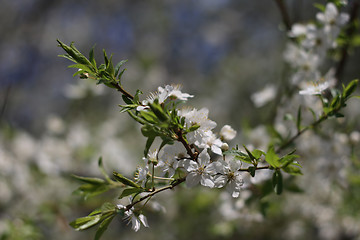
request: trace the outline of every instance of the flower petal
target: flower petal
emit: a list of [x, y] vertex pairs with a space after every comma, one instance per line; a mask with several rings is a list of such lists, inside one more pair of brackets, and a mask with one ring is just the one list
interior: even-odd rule
[[191, 172], [187, 175], [186, 179], [186, 183], [187, 187], [193, 187], [198, 184], [201, 178], [201, 175], [200, 175], [195, 172]]

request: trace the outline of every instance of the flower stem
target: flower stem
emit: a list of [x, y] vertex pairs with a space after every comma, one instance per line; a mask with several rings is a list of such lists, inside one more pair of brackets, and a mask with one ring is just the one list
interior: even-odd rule
[[170, 185], [163, 187], [153, 191], [147, 195], [142, 197], [136, 201], [135, 201], [130, 204], [126, 206], [126, 210], [128, 210], [132, 208], [135, 205], [159, 193], [169, 189], [172, 189], [186, 180], [185, 176], [184, 178], [177, 179], [173, 181]]

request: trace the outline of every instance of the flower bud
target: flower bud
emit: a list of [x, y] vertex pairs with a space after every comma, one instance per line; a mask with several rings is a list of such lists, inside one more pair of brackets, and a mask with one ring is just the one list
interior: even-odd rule
[[232, 127], [228, 125], [224, 125], [220, 131], [221, 140], [222, 139], [226, 141], [229, 141], [235, 138], [235, 137], [237, 133]]
[[223, 143], [221, 147], [222, 152], [230, 150], [229, 149], [229, 145], [227, 143]]

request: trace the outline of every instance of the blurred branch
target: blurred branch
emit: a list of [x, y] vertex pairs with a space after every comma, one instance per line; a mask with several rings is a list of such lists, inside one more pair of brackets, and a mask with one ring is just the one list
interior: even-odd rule
[[353, 3], [350, 10], [350, 14], [349, 27], [348, 27], [346, 32], [345, 33], [345, 37], [348, 39], [344, 45], [341, 50], [341, 57], [336, 68], [335, 76], [338, 81], [337, 84], [341, 86], [342, 78], [341, 80], [348, 57], [348, 51], [351, 44], [351, 40], [356, 31], [356, 26], [355, 21], [357, 17], [358, 13], [359, 5], [359, 1], [357, 0], [353, 2]]
[[6, 107], [7, 106], [10, 93], [11, 88], [11, 84], [10, 83], [5, 91], [5, 94], [2, 106], [1, 105], [0, 117], [0, 121], [2, 120], [5, 113]]
[[285, 26], [287, 31], [290, 31], [292, 26], [292, 24], [289, 16], [288, 11], [285, 5], [283, 0], [275, 0], [276, 3], [280, 11], [282, 18], [283, 23]]

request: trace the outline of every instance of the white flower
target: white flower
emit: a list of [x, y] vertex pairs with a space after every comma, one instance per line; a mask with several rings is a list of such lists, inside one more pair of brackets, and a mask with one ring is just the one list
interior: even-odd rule
[[317, 13], [316, 18], [321, 22], [326, 25], [333, 25], [342, 26], [347, 23], [347, 22], [349, 19], [349, 15], [345, 13], [341, 13], [339, 14], [338, 10], [334, 3], [327, 3], [326, 7], [324, 12]]
[[289, 31], [288, 36], [291, 37], [298, 37], [304, 35], [306, 35], [307, 31], [307, 25], [296, 23], [292, 25], [291, 31]]
[[236, 159], [232, 159], [229, 161], [222, 161], [216, 162], [216, 169], [218, 173], [220, 173], [221, 174], [216, 176], [214, 182], [215, 182], [215, 186], [219, 188], [224, 187], [226, 184], [226, 190], [235, 198], [239, 197], [240, 193], [241, 186], [243, 185], [243, 180], [240, 174], [239, 170], [241, 166], [241, 161], [235, 160]]
[[358, 131], [355, 131], [351, 132], [351, 133], [349, 137], [351, 143], [355, 145], [355, 144], [360, 142], [360, 132]]
[[181, 90], [181, 86], [179, 85], [166, 85], [164, 88], [159, 86], [157, 91], [153, 93], [150, 93], [150, 94], [146, 99], [141, 102], [142, 105], [137, 107], [136, 110], [138, 111], [142, 111], [148, 109], [149, 109], [148, 103], [149, 104], [153, 103], [155, 99], [158, 99], [160, 104], [164, 103], [168, 98], [180, 100], [185, 101], [189, 98], [193, 97], [194, 96], [187, 93], [182, 93]]
[[216, 136], [212, 131], [206, 131], [205, 133], [204, 131], [201, 135], [202, 138], [198, 138], [195, 142], [196, 145], [201, 148], [208, 149], [208, 148], [214, 153], [220, 155], [222, 155], [222, 150], [223, 142], [218, 138]]
[[149, 164], [156, 164], [158, 160], [157, 159], [158, 150], [156, 149], [152, 151], [149, 151], [146, 158], [144, 157], [143, 156], [143, 160], [145, 163], [145, 167], [142, 167], [138, 166], [136, 171], [135, 174], [135, 179], [137, 183], [141, 183], [142, 187], [145, 187], [146, 182], [148, 177], [149, 169]]
[[145, 167], [137, 167], [137, 169], [135, 173], [135, 179], [137, 183], [141, 183], [142, 187], [146, 187], [145, 186], [147, 180], [147, 177], [149, 172], [149, 168], [147, 164]]
[[159, 96], [159, 101], [160, 103], [164, 102], [167, 98], [174, 98], [180, 100], [185, 101], [189, 98], [193, 97], [194, 96], [187, 93], [182, 93], [181, 90], [181, 86], [179, 85], [166, 85], [164, 88], [160, 87], [158, 88]]
[[[142, 214], [141, 213], [139, 214], [134, 211], [134, 207], [130, 209], [125, 211], [124, 214], [124, 220], [125, 220], [132, 223], [132, 228], [136, 233], [140, 228], [142, 223], [145, 227], [149, 227], [146, 216], [145, 216]], [[117, 207], [119, 209], [125, 209], [125, 206], [118, 204]]]
[[188, 174], [186, 177], [186, 184], [188, 187], [192, 187], [196, 185], [197, 185], [200, 181], [201, 185], [206, 186], [211, 188], [215, 186], [215, 185], [212, 179], [212, 175], [216, 174], [215, 165], [214, 163], [210, 163], [210, 157], [205, 148], [199, 155], [197, 161], [199, 162], [196, 162], [192, 160], [185, 161], [184, 166], [187, 172], [188, 170]]
[[199, 127], [198, 129], [194, 131], [187, 134], [187, 140], [191, 143], [193, 143], [198, 146], [206, 146], [207, 143], [204, 138], [210, 135], [211, 135], [211, 130], [216, 127], [217, 123], [213, 121], [209, 119], [208, 120], [208, 115], [209, 111], [207, 108], [203, 108], [199, 110], [195, 109], [190, 109], [184, 108], [179, 111], [177, 115], [185, 117], [185, 123], [187, 127], [192, 127], [190, 126], [198, 125]]
[[229, 125], [225, 125], [221, 128], [220, 133], [221, 138], [225, 140], [225, 141], [229, 141], [235, 138], [236, 134], [237, 134], [236, 130], [235, 130]]
[[307, 82], [303, 84], [300, 87], [304, 90], [299, 91], [299, 94], [302, 95], [318, 95], [322, 94], [323, 91], [335, 85], [336, 80], [334, 77], [334, 69], [330, 69], [328, 73], [324, 76], [325, 77], [319, 80], [321, 81], [313, 81]]
[[[263, 89], [251, 95], [251, 99], [256, 107], [261, 107], [275, 98], [277, 91], [275, 86], [274, 85], [270, 85], [268, 86], [267, 86]], [[235, 133], [236, 135], [236, 132]]]
[[173, 144], [175, 145], [166, 145], [159, 154], [159, 161], [157, 165], [156, 164], [156, 168], [161, 170], [161, 171], [164, 176], [167, 172], [168, 173], [168, 177], [172, 177], [175, 173], [176, 170], [179, 166], [181, 158], [182, 159], [183, 159], [188, 156], [183, 146], [178, 143]]
[[309, 81], [317, 79], [320, 77], [320, 72], [319, 74], [318, 68], [321, 62], [321, 58], [318, 54], [307, 51], [301, 47], [292, 43], [288, 44], [284, 56], [285, 60], [295, 69], [296, 69], [296, 73], [293, 75], [291, 80], [292, 84], [297, 84], [303, 81]]
[[344, 25], [348, 22], [349, 18], [349, 15], [345, 13], [341, 13], [339, 14], [337, 7], [332, 3], [328, 3], [326, 6], [325, 12], [323, 12], [317, 13], [316, 17], [320, 22], [324, 24], [324, 32], [332, 39], [336, 39], [336, 38], [340, 32], [340, 27]]
[[155, 150], [149, 151], [146, 158], [144, 156], [143, 159], [146, 164], [152, 163], [156, 163], [158, 161], [157, 159], [158, 151], [156, 148]]

